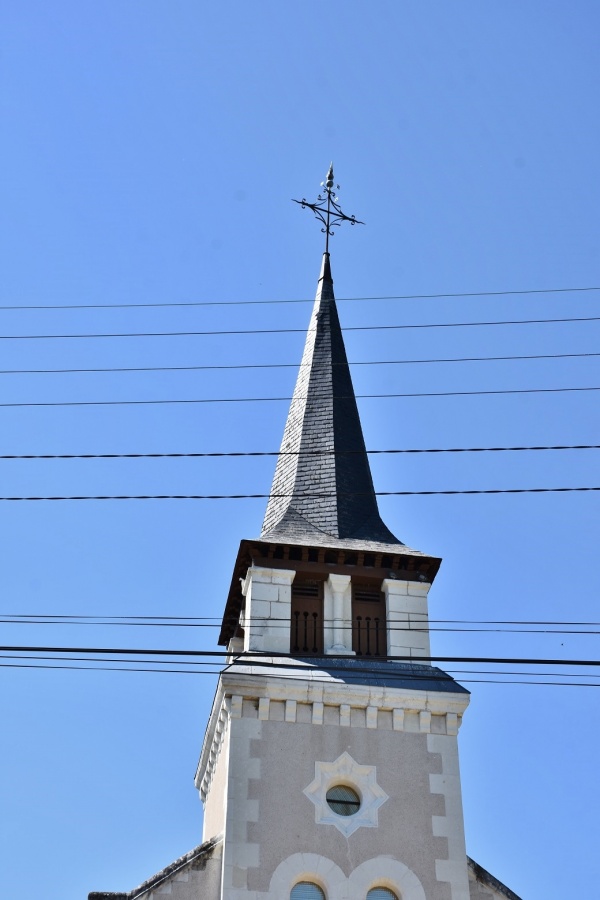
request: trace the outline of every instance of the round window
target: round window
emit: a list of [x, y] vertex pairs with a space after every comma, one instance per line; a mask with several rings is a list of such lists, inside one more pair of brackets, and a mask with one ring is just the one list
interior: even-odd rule
[[326, 794], [326, 799], [329, 806], [336, 814], [343, 816], [350, 816], [356, 813], [360, 807], [360, 796], [351, 788], [344, 785], [337, 785], [330, 788]]

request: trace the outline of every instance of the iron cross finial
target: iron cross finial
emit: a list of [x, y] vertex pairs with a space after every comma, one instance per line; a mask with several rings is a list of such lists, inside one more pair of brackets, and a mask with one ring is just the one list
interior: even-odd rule
[[[308, 208], [312, 210], [318, 220], [325, 226], [320, 229], [326, 235], [325, 252], [329, 253], [329, 236], [334, 235], [333, 228], [340, 225], [343, 221], [347, 221], [351, 224], [365, 224], [353, 216], [348, 216], [342, 211], [334, 191], [334, 177], [333, 164], [331, 162], [325, 181], [321, 183], [322, 192], [318, 195], [316, 203], [310, 203], [305, 199], [292, 201], [300, 204], [304, 208]], [[335, 185], [335, 189], [339, 189], [339, 185]]]

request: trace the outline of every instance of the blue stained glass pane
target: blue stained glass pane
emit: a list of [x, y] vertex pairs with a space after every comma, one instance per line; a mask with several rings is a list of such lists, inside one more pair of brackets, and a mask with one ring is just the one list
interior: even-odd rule
[[367, 900], [398, 900], [397, 895], [392, 891], [387, 888], [383, 887], [377, 887], [370, 890], [367, 895]]

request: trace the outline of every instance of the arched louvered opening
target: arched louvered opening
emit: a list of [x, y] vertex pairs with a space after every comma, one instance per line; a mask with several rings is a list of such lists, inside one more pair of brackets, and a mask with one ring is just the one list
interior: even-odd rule
[[323, 582], [314, 580], [294, 580], [291, 593], [291, 619], [290, 652], [296, 655], [320, 655], [323, 651]]
[[326, 900], [325, 894], [319, 886], [311, 882], [298, 882], [292, 889], [290, 896], [290, 900]]
[[391, 890], [385, 887], [374, 887], [367, 894], [367, 900], [399, 900], [398, 895]]
[[378, 589], [367, 585], [355, 584], [352, 590], [352, 648], [358, 657], [385, 657], [387, 653], [385, 595]]

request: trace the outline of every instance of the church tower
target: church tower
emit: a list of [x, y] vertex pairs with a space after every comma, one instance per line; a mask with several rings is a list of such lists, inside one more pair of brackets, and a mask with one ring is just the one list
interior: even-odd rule
[[[260, 537], [241, 541], [225, 608], [219, 643], [228, 649], [227, 663], [221, 672], [195, 778], [205, 808], [203, 844], [128, 894], [89, 896], [156, 899], [165, 892], [175, 900], [480, 900], [518, 897], [466, 856], [457, 738], [469, 692], [429, 661], [428, 594], [442, 560], [408, 547], [392, 534], [380, 517], [334, 297], [329, 251], [326, 245], [310, 324]], [[324, 205], [303, 204], [321, 210], [328, 236], [337, 205], [330, 169]]]
[[405, 546], [389, 530], [380, 518], [334, 297], [330, 258], [324, 253], [315, 302], [260, 539], [241, 541], [219, 641], [230, 649], [229, 666], [222, 672], [195, 781], [205, 804], [204, 840], [222, 833], [222, 900], [355, 899], [466, 900], [470, 897], [458, 766], [457, 735], [469, 692], [429, 662], [427, 596], [441, 561]]

